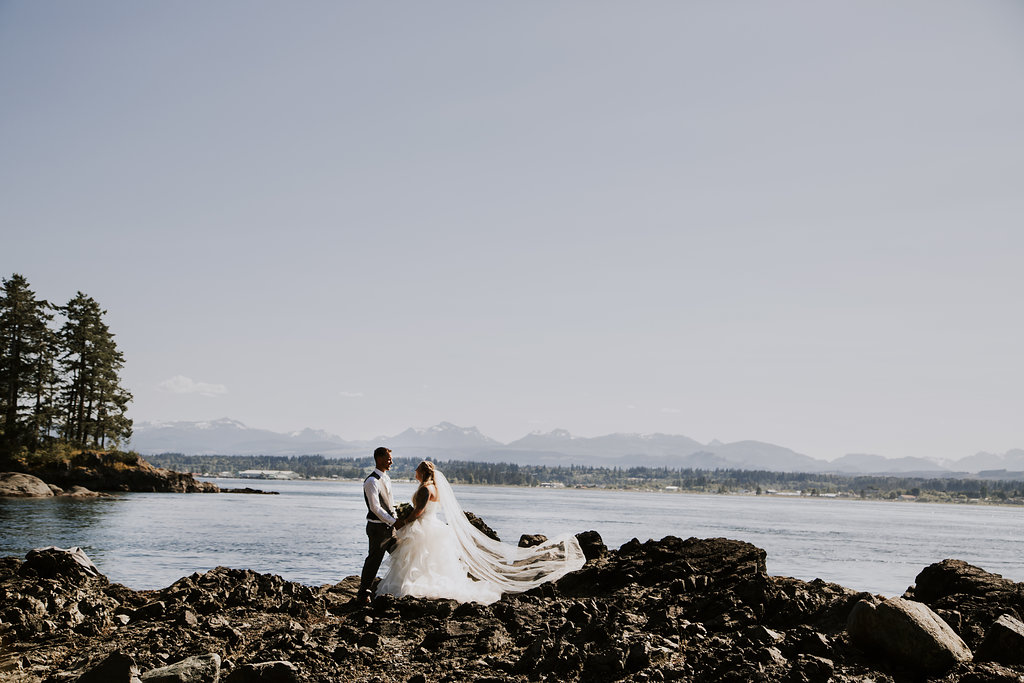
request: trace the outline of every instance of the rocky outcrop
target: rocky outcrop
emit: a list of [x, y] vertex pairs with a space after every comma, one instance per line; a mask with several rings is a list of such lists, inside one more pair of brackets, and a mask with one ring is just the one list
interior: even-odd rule
[[196, 481], [192, 475], [155, 467], [136, 454], [87, 452], [79, 454], [70, 460], [49, 465], [36, 473], [48, 482], [67, 488], [78, 485], [97, 491], [173, 492], [186, 493], [219, 492], [216, 484]]
[[0, 477], [0, 497], [52, 497], [55, 493], [45, 482], [37, 477], [28, 474], [13, 472], [1, 472]]
[[[354, 603], [358, 577], [319, 587], [302, 586], [272, 575], [221, 567], [186, 577], [159, 591], [134, 591], [82, 570], [78, 560], [59, 560], [59, 550], [45, 566], [39, 558], [0, 558], [0, 663], [10, 680], [54, 682], [103, 680], [130, 683], [194, 671], [198, 680], [247, 681], [465, 682], [534, 681], [778, 681], [816, 683], [941, 681], [945, 683], [1020, 681], [1024, 665], [1000, 661], [963, 662], [943, 673], [931, 673], [913, 662], [877, 656], [853, 644], [845, 629], [855, 605], [870, 597], [831, 583], [767, 576], [763, 549], [731, 539], [665, 538], [659, 541], [630, 541], [617, 550], [608, 550], [595, 532], [586, 533], [580, 542], [594, 554], [583, 569], [521, 595], [507, 595], [492, 605], [382, 596], [368, 610]], [[972, 619], [983, 612], [966, 610], [957, 628], [989, 630], [993, 623], [977, 624]], [[958, 609], [952, 595], [942, 595], [948, 609]], [[966, 605], [982, 598], [963, 594]], [[879, 636], [894, 635], [882, 624]]]
[[123, 491], [146, 492], [209, 493], [220, 492], [214, 483], [197, 481], [191, 474], [156, 468], [137, 454], [113, 452], [82, 452], [63, 458], [50, 460], [30, 466], [17, 461], [8, 464], [24, 471], [0, 475], [0, 496], [18, 494], [5, 494], [1, 479], [6, 476], [31, 478], [38, 482], [44, 482], [45, 494], [36, 484], [35, 489], [39, 495], [70, 495], [76, 497], [92, 497], [97, 492], [114, 492]]
[[22, 473], [7, 472], [0, 474], [0, 497], [53, 497], [86, 498], [109, 497], [108, 494], [89, 490], [85, 487], [76, 485], [67, 490], [53, 484], [47, 484], [37, 477]]

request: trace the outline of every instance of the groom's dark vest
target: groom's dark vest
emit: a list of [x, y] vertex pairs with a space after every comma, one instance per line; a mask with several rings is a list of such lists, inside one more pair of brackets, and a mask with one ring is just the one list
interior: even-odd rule
[[[366, 518], [367, 520], [380, 522], [381, 521], [371, 510], [369, 500], [364, 488], [364, 501], [367, 507], [368, 512]], [[383, 488], [379, 488], [378, 494], [380, 505], [383, 509], [389, 512], [393, 512], [385, 498]], [[367, 481], [370, 478], [381, 479], [380, 475], [374, 471], [367, 477]]]

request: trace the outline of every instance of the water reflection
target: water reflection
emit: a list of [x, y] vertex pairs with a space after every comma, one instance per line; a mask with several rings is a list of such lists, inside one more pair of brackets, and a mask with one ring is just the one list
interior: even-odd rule
[[117, 509], [119, 504], [118, 497], [104, 498], [84, 498], [54, 497], [50, 498], [0, 498], [0, 555], [23, 557], [30, 549], [49, 546], [67, 547], [77, 545], [82, 547], [88, 552], [96, 549], [87, 541], [104, 525], [104, 519]]

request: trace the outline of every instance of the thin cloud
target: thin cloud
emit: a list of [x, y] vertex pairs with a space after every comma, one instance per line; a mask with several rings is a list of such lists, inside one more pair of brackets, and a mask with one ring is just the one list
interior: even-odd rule
[[201, 382], [197, 382], [190, 378], [182, 375], [177, 375], [160, 383], [158, 386], [161, 390], [171, 393], [180, 394], [196, 394], [204, 396], [213, 397], [226, 394], [227, 390], [226, 385]]
[[675, 414], [681, 413], [681, 410], [676, 408], [662, 408], [661, 411], [662, 413]]
[[343, 397], [352, 398], [359, 398], [364, 396], [363, 392], [354, 392], [342, 391], [338, 393]]

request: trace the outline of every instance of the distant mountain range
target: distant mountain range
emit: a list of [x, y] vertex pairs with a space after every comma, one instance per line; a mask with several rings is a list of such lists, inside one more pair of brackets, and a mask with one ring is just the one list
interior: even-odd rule
[[424, 429], [411, 428], [391, 437], [384, 436], [368, 441], [348, 441], [331, 433], [309, 429], [285, 434], [246, 426], [238, 421], [227, 418], [206, 422], [137, 423], [129, 446], [143, 455], [163, 453], [238, 455], [322, 455], [326, 457], [368, 456], [381, 443], [395, 450], [395, 456], [449, 460], [470, 460], [484, 462], [508, 462], [526, 465], [645, 466], [710, 469], [746, 469], [795, 472], [831, 472], [849, 474], [898, 474], [908, 476], [978, 476], [1004, 478], [1024, 478], [1024, 450], [1014, 449], [1004, 454], [980, 453], [949, 462], [920, 458], [889, 458], [866, 454], [849, 454], [832, 461], [812, 458], [782, 446], [755, 441], [701, 443], [686, 436], [659, 434], [613, 434], [596, 437], [577, 437], [560, 428], [547, 433], [533, 433], [506, 445], [483, 434], [474, 427], [465, 428], [446, 422]]

